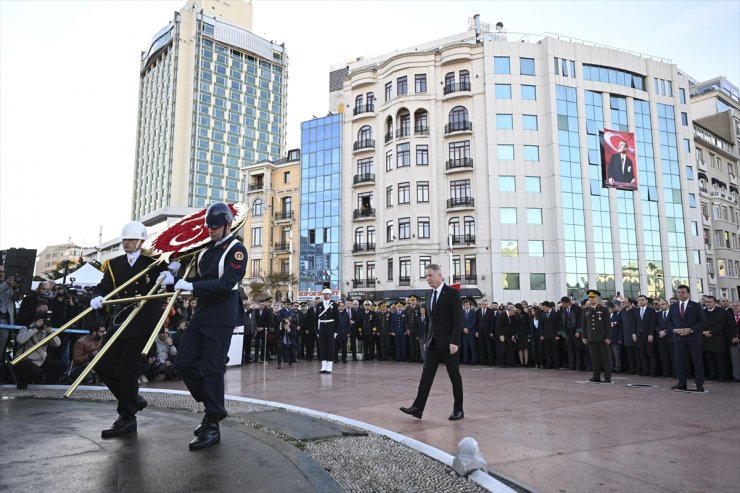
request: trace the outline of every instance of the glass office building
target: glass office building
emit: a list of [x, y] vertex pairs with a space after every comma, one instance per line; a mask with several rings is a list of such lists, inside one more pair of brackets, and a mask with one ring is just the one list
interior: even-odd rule
[[313, 298], [327, 285], [334, 291], [341, 289], [340, 238], [340, 220], [341, 118], [341, 114], [334, 114], [321, 118], [313, 119], [302, 123], [301, 132], [301, 185], [299, 298]]

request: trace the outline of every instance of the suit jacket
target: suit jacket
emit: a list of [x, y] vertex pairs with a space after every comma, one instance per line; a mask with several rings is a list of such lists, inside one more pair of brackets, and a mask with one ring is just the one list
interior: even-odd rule
[[9, 319], [9, 322], [12, 326], [15, 322], [15, 301], [21, 297], [19, 289], [14, 290], [5, 282], [0, 282], [0, 307], [7, 311]]
[[245, 322], [244, 331], [245, 335], [250, 335], [254, 336], [256, 333], [256, 322], [255, 313], [256, 313], [254, 309], [250, 308], [251, 309], [245, 311]]
[[730, 319], [728, 339], [736, 338], [740, 338], [740, 317], [738, 317], [732, 312], [730, 312]]
[[727, 334], [730, 330], [730, 316], [726, 310], [716, 307], [711, 311], [704, 309], [705, 321], [703, 331], [709, 331], [712, 337], [703, 336], [702, 345], [704, 351], [720, 352], [724, 352], [725, 348], [725, 342], [727, 338]]
[[582, 313], [580, 306], [573, 303], [570, 304], [569, 310], [565, 308], [561, 308], [559, 312], [560, 329], [558, 330], [564, 331], [567, 336], [573, 337], [576, 332], [581, 332], [581, 323]]
[[494, 321], [494, 310], [487, 308], [485, 316], [484, 317], [481, 309], [477, 310], [476, 314], [478, 334], [479, 333], [481, 337], [489, 337], [493, 333], [494, 327], [493, 325]]
[[624, 309], [619, 312], [620, 313], [623, 337], [622, 335], [624, 347], [634, 347], [635, 343], [633, 340], [632, 335], [637, 333], [637, 324], [639, 320], [639, 311], [634, 307], [628, 309]]
[[468, 328], [468, 336], [474, 336], [478, 332], [477, 323], [477, 314], [475, 310], [469, 309], [467, 315], [463, 309], [463, 328]]
[[616, 182], [630, 184], [635, 177], [633, 164], [631, 160], [627, 155], [625, 161], [624, 172], [622, 168], [621, 154], [618, 153], [611, 156], [607, 170], [607, 178], [611, 178]]
[[680, 315], [680, 301], [674, 304], [669, 307], [669, 316], [666, 324], [669, 332], [679, 328], [691, 328], [694, 332], [688, 336], [684, 336], [674, 335], [674, 342], [681, 342], [689, 340], [691, 337], [693, 341], [701, 342], [705, 318], [704, 310], [699, 303], [689, 300], [686, 305], [683, 320]]
[[514, 317], [510, 317], [506, 314], [502, 314], [497, 318], [495, 330], [495, 337], [498, 339], [502, 334], [505, 338], [505, 340], [510, 340], [511, 336], [515, 334], [516, 322]]
[[636, 317], [635, 334], [637, 335], [638, 339], [643, 337], [647, 338], [647, 336], [651, 335], [655, 336], [657, 329], [657, 315], [655, 310], [648, 305], [645, 309], [644, 315], [642, 319], [640, 317], [641, 308], [637, 306], [635, 315]]
[[450, 344], [460, 346], [463, 323], [463, 311], [460, 293], [445, 283], [442, 287], [433, 311], [431, 307], [433, 292], [429, 291], [426, 299], [428, 315], [425, 330], [426, 337], [425, 342], [425, 349], [429, 349], [433, 340], [441, 351], [447, 351]]
[[273, 313], [271, 309], [266, 307], [260, 313], [260, 309], [258, 308], [253, 311], [256, 324], [256, 327], [265, 328], [269, 328], [273, 326]]
[[551, 310], [548, 317], [545, 312], [540, 314], [539, 323], [539, 329], [540, 336], [546, 339], [554, 339], [558, 334], [560, 324], [558, 318], [559, 314], [553, 310]]

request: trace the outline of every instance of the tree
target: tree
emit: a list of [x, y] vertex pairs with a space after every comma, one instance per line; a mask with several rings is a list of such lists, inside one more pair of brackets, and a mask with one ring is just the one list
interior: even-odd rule
[[249, 284], [250, 292], [250, 298], [256, 301], [261, 301], [271, 297], [276, 299], [279, 297], [283, 287], [288, 288], [295, 283], [295, 277], [291, 274], [278, 272], [263, 276], [258, 279], [253, 281]]

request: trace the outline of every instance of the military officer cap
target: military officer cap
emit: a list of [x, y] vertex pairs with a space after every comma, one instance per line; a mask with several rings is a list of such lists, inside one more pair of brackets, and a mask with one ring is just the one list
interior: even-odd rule
[[591, 297], [590, 296], [592, 295], [598, 297], [602, 296], [600, 295], [602, 294], [598, 291], [594, 289], [591, 289], [587, 291], [587, 296]]
[[364, 301], [363, 305], [366, 306], [371, 306], [374, 304], [369, 300], [365, 300], [367, 301]]
[[384, 301], [380, 301], [377, 306], [380, 307], [384, 307], [386, 306], [386, 302]]
[[406, 301], [408, 302], [417, 300], [417, 297], [415, 295], [411, 295], [407, 297]]
[[332, 291], [330, 289], [326, 288], [322, 290], [322, 295], [325, 294], [332, 294]]
[[615, 304], [611, 302], [607, 302], [606, 305], [608, 308], [612, 308], [616, 305]]
[[302, 302], [301, 301], [300, 306], [303, 307], [307, 306], [307, 303], [306, 302]]

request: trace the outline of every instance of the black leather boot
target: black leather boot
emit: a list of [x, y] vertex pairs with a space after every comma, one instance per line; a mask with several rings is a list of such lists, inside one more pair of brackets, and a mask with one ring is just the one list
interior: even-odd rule
[[197, 450], [209, 447], [220, 442], [219, 415], [213, 414], [207, 414], [205, 418], [204, 428], [197, 437], [192, 440], [189, 444], [189, 450]]
[[[205, 430], [207, 421], [208, 419], [208, 414], [205, 414], [201, 422], [194, 430], [194, 436], [198, 436]], [[220, 415], [218, 420], [219, 422], [226, 418], [228, 416], [228, 412]]]
[[113, 424], [111, 428], [106, 429], [101, 432], [101, 438], [110, 438], [120, 436], [129, 433], [137, 431], [137, 423], [136, 418], [127, 419], [119, 415], [119, 417]]

